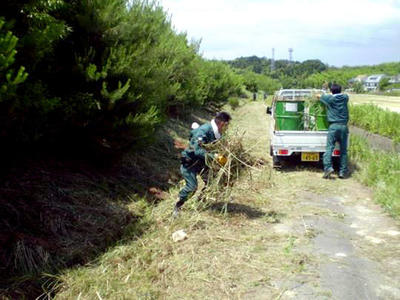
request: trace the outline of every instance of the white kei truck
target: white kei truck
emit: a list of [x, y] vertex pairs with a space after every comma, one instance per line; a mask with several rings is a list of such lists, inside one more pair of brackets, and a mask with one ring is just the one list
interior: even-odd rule
[[[320, 162], [326, 149], [328, 125], [325, 105], [319, 102], [314, 103], [319, 106], [319, 109], [313, 109], [305, 105], [306, 99], [310, 99], [316, 93], [324, 94], [323, 90], [301, 89], [281, 89], [275, 93], [271, 107], [267, 107], [267, 114], [271, 114], [270, 131], [270, 154], [273, 159], [273, 167], [281, 167], [281, 162], [290, 159], [293, 161], [310, 162]], [[337, 143], [332, 155], [335, 161], [340, 155], [339, 144]]]

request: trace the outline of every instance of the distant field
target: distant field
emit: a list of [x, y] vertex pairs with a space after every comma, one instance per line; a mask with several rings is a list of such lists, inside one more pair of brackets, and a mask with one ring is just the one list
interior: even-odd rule
[[373, 95], [361, 94], [349, 94], [350, 98], [350, 103], [355, 104], [364, 104], [371, 103], [376, 105], [382, 108], [386, 108], [392, 111], [399, 112], [400, 114], [400, 97], [390, 96]]

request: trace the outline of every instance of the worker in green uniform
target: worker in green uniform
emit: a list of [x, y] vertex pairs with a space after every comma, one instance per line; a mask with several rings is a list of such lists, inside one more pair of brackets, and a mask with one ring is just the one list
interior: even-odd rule
[[334, 171], [332, 164], [332, 154], [334, 150], [336, 141], [340, 143], [340, 157], [339, 178], [343, 179], [347, 177], [348, 173], [347, 162], [347, 154], [348, 128], [347, 124], [349, 119], [348, 103], [349, 99], [348, 94], [341, 94], [341, 86], [337, 84], [332, 84], [331, 88], [330, 88], [332, 95], [327, 94], [320, 96], [320, 101], [326, 105], [327, 109], [327, 114], [329, 125], [326, 150], [323, 156], [324, 173], [322, 178], [328, 179]]
[[179, 197], [178, 201], [175, 205], [173, 215], [175, 217], [177, 216], [180, 208], [191, 195], [195, 193], [198, 185], [197, 180], [197, 176], [199, 173], [205, 184], [207, 184], [208, 176], [208, 168], [206, 165], [206, 156], [213, 159], [215, 158], [215, 154], [209, 152], [202, 146], [211, 143], [221, 138], [222, 135], [225, 131], [232, 117], [226, 112], [219, 112], [214, 119], [192, 130], [190, 134], [189, 145], [182, 153], [180, 171], [185, 181], [185, 185], [179, 193]]

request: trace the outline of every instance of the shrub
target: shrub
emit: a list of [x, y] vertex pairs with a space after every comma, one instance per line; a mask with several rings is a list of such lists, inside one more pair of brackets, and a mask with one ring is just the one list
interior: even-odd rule
[[233, 110], [237, 108], [239, 105], [239, 101], [237, 97], [230, 97], [228, 100], [229, 105], [230, 105]]
[[356, 82], [355, 84], [354, 82], [353, 88], [354, 92], [358, 94], [364, 93], [365, 92], [363, 84], [360, 82]]
[[226, 102], [230, 96], [238, 96], [241, 92], [242, 80], [241, 76], [235, 74], [231, 68], [226, 64], [222, 62], [214, 61], [204, 61], [201, 72], [202, 72], [207, 91], [206, 96], [205, 102]]
[[[0, 50], [9, 60], [0, 62], [1, 99], [12, 98], [13, 103], [8, 103], [0, 120], [4, 135], [0, 137], [10, 145], [41, 144], [45, 141], [54, 143], [69, 139], [66, 143], [81, 149], [89, 148], [87, 144], [118, 151], [142, 144], [151, 139], [156, 127], [162, 122], [169, 107], [199, 106], [211, 101], [221, 102], [238, 93], [242, 84], [241, 78], [223, 63], [203, 60], [198, 53], [198, 42], [188, 43], [186, 35], [176, 33], [162, 7], [153, 2], [135, 0], [126, 5], [126, 0], [96, 0], [90, 1], [34, 0], [27, 2], [3, 1], [0, 5], [4, 18], [0, 30], [1, 41]], [[3, 23], [12, 24], [15, 36], [4, 30]]]
[[13, 65], [15, 61], [16, 49], [18, 39], [12, 32], [7, 30], [5, 21], [0, 17], [0, 104], [10, 100], [11, 97], [15, 96], [17, 86], [26, 80], [28, 74], [25, 72], [25, 68], [22, 66], [20, 66], [15, 69]]
[[[68, 34], [68, 29], [62, 21], [52, 16], [54, 12], [63, 8], [64, 1], [2, 1], [0, 7], [3, 17], [2, 21], [12, 33], [8, 32], [3, 42], [9, 40], [9, 60], [13, 65], [22, 66], [15, 72], [8, 70], [7, 81], [7, 95], [1, 94], [2, 104], [0, 125], [3, 130], [0, 138], [4, 144], [3, 150], [16, 144], [29, 144], [42, 137], [46, 128], [52, 127], [51, 122], [56, 119], [52, 114], [57, 108], [59, 104], [59, 98], [50, 94], [46, 82], [48, 78], [43, 76], [52, 67], [57, 71], [57, 66], [49, 62], [54, 60], [53, 52], [58, 41], [62, 39]], [[4, 88], [3, 79], [0, 79]]]

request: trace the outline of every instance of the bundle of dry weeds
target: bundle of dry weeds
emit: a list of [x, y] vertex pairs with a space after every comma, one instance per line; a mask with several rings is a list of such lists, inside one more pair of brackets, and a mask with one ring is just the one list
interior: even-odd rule
[[[256, 158], [249, 153], [251, 149], [245, 149], [243, 141], [245, 133], [233, 132], [215, 143], [207, 145], [206, 147], [210, 152], [214, 154], [213, 158], [209, 158], [206, 162], [209, 169], [208, 179], [208, 184], [203, 191], [202, 196], [203, 199], [207, 200], [230, 201], [230, 195], [234, 184], [239, 183], [239, 179], [245, 175], [251, 180], [253, 171], [260, 171], [260, 165], [266, 165], [263, 160]], [[226, 159], [222, 159], [223, 163], [217, 158], [222, 156]]]

